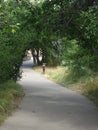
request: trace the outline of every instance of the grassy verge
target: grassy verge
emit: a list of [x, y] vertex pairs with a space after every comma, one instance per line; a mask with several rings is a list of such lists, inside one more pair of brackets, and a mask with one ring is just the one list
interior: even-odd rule
[[[47, 67], [46, 70], [46, 74], [45, 72], [44, 76], [60, 84], [65, 87], [69, 88], [70, 89], [86, 96], [91, 100], [97, 105], [98, 105], [98, 79], [97, 75], [96, 77], [90, 77], [92, 76], [88, 77], [89, 76], [81, 78], [76, 81], [74, 81], [74, 78], [71, 74], [69, 77], [69, 72], [66, 68], [62, 67]], [[35, 67], [34, 70], [42, 74], [42, 68], [40, 67]]]
[[8, 82], [0, 84], [0, 124], [5, 120], [7, 116], [11, 114], [11, 113], [18, 105], [22, 98], [24, 94], [22, 89], [19, 84], [16, 84], [16, 83], [12, 81], [8, 81]]

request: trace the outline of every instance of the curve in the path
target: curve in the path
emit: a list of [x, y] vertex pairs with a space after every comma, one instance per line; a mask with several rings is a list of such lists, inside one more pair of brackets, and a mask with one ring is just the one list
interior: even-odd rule
[[[61, 85], [56, 84], [51, 81], [50, 81], [34, 71], [27, 67], [23, 67], [23, 76], [21, 80], [19, 82], [22, 86], [26, 94], [21, 104], [17, 110], [18, 111], [14, 112], [12, 116], [10, 116], [0, 128], [0, 130], [98, 130], [98, 111], [97, 107], [94, 106], [92, 102], [90, 102], [87, 98], [60, 86]], [[27, 62], [24, 63], [27, 64]]]

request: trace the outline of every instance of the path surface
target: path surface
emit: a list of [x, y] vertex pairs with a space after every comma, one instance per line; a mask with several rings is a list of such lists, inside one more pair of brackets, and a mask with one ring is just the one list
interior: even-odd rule
[[17, 110], [8, 118], [2, 126], [0, 126], [0, 130], [98, 130], [98, 108], [97, 108], [86, 98], [69, 90], [58, 85], [46, 79], [39, 74], [38, 74], [30, 69], [30, 65], [29, 63], [29, 68], [26, 66], [27, 62], [25, 62], [23, 70], [24, 71], [22, 80], [18, 82], [23, 86], [23, 88], [26, 94], [21, 104]]

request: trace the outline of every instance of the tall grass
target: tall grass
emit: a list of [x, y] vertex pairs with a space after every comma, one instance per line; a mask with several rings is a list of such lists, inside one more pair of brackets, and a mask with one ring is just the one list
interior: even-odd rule
[[98, 107], [98, 77], [97, 76], [92, 78], [87, 79], [83, 87], [84, 89], [84, 93], [83, 94], [90, 98]]
[[[84, 76], [80, 77], [75, 77], [71, 71], [70, 72], [67, 68], [63, 67], [60, 67], [60, 66], [58, 67], [48, 67], [46, 68], [46, 72], [44, 76], [45, 76], [50, 79], [53, 80], [58, 83], [65, 87], [69, 88], [70, 89], [86, 96], [91, 100], [97, 105], [98, 105], [98, 78], [97, 74], [96, 76], [89, 75], [89, 76], [87, 75], [83, 77]], [[42, 73], [42, 68], [40, 67], [35, 67], [34, 70], [38, 72]]]
[[11, 113], [13, 110], [14, 109], [18, 106], [18, 104], [22, 98], [24, 94], [22, 89], [19, 84], [17, 84], [13, 81], [8, 81], [8, 82], [0, 84], [0, 125], [2, 123], [9, 114], [11, 114]]

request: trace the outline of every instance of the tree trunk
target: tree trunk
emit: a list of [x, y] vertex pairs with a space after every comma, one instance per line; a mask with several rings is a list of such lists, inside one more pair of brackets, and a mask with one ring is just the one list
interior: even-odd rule
[[35, 53], [35, 49], [31, 49], [32, 54], [33, 58], [33, 64], [36, 65], [37, 63], [37, 61]]

